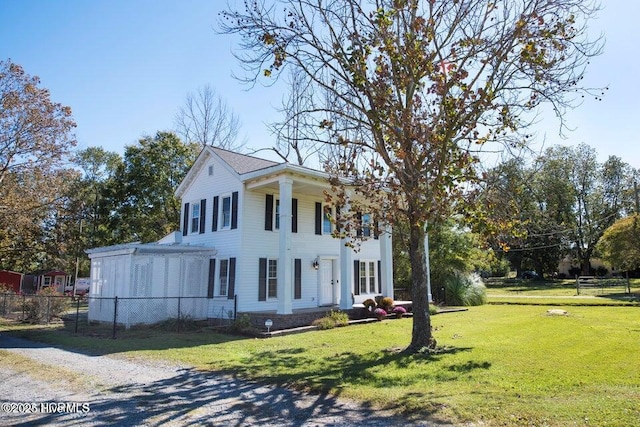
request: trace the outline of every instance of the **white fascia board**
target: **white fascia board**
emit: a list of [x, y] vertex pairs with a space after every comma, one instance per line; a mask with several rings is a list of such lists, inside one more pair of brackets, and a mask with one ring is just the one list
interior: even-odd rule
[[156, 244], [155, 243], [143, 244], [127, 244], [89, 249], [85, 251], [88, 255], [90, 259], [94, 258], [136, 254], [202, 254], [213, 255], [217, 254], [217, 249], [209, 247], [200, 246]]
[[[247, 189], [251, 189], [255, 188], [278, 181], [279, 177], [286, 174], [292, 175], [293, 181], [305, 181], [308, 183], [315, 183], [319, 180], [322, 185], [329, 185], [330, 174], [301, 166], [283, 163], [275, 166], [241, 175], [241, 179]], [[346, 185], [350, 184], [350, 180], [341, 179], [341, 182]]]

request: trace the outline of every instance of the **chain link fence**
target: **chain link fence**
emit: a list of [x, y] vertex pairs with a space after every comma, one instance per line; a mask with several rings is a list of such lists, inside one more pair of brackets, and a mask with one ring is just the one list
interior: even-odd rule
[[[61, 320], [67, 328], [76, 333], [90, 333], [104, 335], [108, 333], [115, 339], [119, 330], [127, 330], [135, 326], [145, 326], [165, 323], [170, 330], [177, 332], [185, 330], [188, 322], [206, 320], [208, 316], [209, 299], [205, 297], [137, 297], [125, 298], [113, 297], [109, 298], [91, 296], [80, 298], [68, 296], [38, 295], [23, 295], [6, 293], [0, 295], [0, 316], [20, 322], [42, 324]], [[234, 310], [228, 313], [230, 321], [236, 318], [235, 303]]]
[[63, 295], [34, 295], [7, 293], [4, 293], [0, 295], [0, 316], [19, 321], [33, 323], [49, 323], [55, 319], [61, 318], [71, 309], [81, 303], [81, 299]]

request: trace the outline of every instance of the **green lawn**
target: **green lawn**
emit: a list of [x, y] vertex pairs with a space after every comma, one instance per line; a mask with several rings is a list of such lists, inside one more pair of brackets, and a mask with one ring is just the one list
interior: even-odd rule
[[616, 282], [616, 286], [596, 287], [582, 287], [579, 296], [577, 292], [575, 280], [542, 281], [509, 279], [488, 279], [487, 284], [488, 303], [503, 303], [538, 305], [626, 305], [635, 306], [640, 305], [640, 279], [631, 279], [631, 294], [627, 294], [625, 287]]
[[547, 306], [487, 305], [464, 312], [440, 314], [432, 318], [435, 337], [444, 349], [441, 354], [408, 356], [399, 352], [410, 341], [411, 319], [390, 320], [370, 324], [268, 339], [242, 339], [207, 332], [176, 334], [145, 330], [132, 332], [116, 340], [82, 337], [50, 330], [16, 331], [15, 327], [1, 327], [41, 340], [106, 352], [173, 360], [193, 365], [202, 370], [214, 370], [277, 384], [283, 384], [303, 389], [324, 390], [419, 418], [428, 415], [443, 421], [482, 421], [489, 425], [591, 425], [640, 426], [640, 370], [637, 365], [640, 352], [640, 307], [564, 306], [569, 316], [548, 316]]

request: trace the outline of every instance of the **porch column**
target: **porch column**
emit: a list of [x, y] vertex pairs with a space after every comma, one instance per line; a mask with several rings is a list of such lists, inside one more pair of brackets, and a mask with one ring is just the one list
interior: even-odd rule
[[[345, 310], [353, 308], [353, 286], [357, 286], [357, 284], [353, 284], [354, 273], [353, 268], [352, 253], [352, 249], [346, 246], [349, 241], [349, 238], [340, 238], [340, 301], [339, 308]], [[346, 205], [342, 209], [347, 212], [350, 208], [350, 204], [347, 197]]]
[[381, 270], [378, 274], [380, 274], [382, 287], [382, 296], [389, 296], [395, 299], [394, 293], [393, 278], [392, 249], [392, 229], [389, 224], [385, 224], [384, 229], [380, 234], [379, 239], [380, 250]]
[[281, 177], [279, 181], [279, 195], [280, 199], [279, 210], [279, 255], [277, 267], [278, 280], [277, 285], [278, 303], [277, 314], [291, 314], [293, 293], [291, 239], [292, 241], [292, 188], [293, 180], [288, 177]]

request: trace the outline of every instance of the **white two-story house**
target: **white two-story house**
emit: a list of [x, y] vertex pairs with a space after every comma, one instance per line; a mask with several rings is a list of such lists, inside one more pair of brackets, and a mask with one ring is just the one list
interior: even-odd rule
[[[371, 214], [363, 213], [360, 233], [371, 238], [359, 244], [357, 250], [351, 249], [345, 240], [332, 237], [333, 225], [330, 219], [336, 208], [326, 204], [324, 192], [331, 189], [326, 173], [287, 163], [278, 163], [213, 147], [205, 147], [175, 193], [182, 202], [181, 230], [154, 244], [130, 244], [88, 250], [92, 263], [92, 296], [207, 296], [206, 312], [195, 317], [226, 318], [230, 312], [271, 313], [282, 315], [322, 307], [352, 308], [353, 304], [378, 295], [393, 296], [391, 232], [374, 233]], [[108, 273], [106, 264], [117, 262], [115, 257], [120, 257], [122, 274], [117, 279], [114, 266]]]

